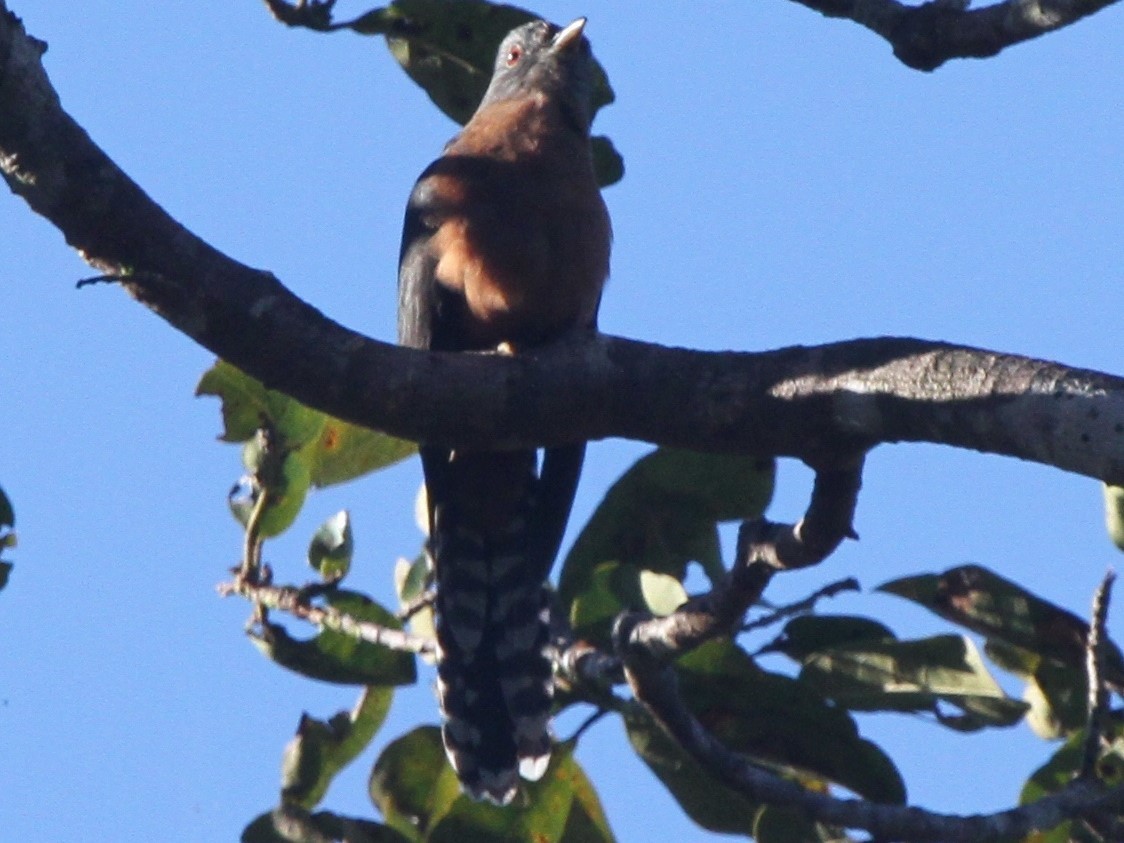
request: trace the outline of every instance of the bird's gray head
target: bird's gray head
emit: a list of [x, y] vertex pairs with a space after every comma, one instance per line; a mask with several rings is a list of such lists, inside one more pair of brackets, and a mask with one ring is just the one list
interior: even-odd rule
[[555, 98], [578, 118], [583, 128], [587, 130], [592, 119], [592, 102], [594, 81], [593, 62], [589, 41], [582, 35], [587, 19], [579, 18], [563, 28], [542, 20], [530, 22], [514, 29], [504, 38], [499, 48], [492, 78], [480, 106], [539, 93]]

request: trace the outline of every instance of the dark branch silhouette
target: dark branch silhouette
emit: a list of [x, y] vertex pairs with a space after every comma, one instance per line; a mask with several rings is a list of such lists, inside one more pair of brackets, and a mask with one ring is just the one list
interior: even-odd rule
[[916, 5], [908, 5], [897, 0], [792, 0], [830, 17], [847, 18], [871, 30], [889, 42], [896, 57], [909, 67], [925, 71], [933, 71], [951, 58], [989, 58], [1008, 47], [1040, 36], [1072, 24], [1116, 2], [1116, 0], [1007, 0], [977, 9], [969, 9], [970, 0], [934, 0]]

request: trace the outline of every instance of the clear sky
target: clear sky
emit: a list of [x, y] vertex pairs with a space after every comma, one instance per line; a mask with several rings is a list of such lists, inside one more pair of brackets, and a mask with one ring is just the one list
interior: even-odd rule
[[[881, 40], [850, 23], [827, 20], [788, 0], [701, 4], [554, 2], [536, 8], [557, 22], [588, 14], [588, 33], [618, 95], [594, 128], [611, 136], [626, 160], [627, 177], [606, 193], [617, 237], [601, 321], [605, 331], [678, 346], [749, 350], [879, 335], [905, 335], [977, 345], [1122, 374], [1119, 304], [1124, 281], [1123, 6], [1114, 6], [1076, 26], [985, 61], [955, 62], [928, 76], [901, 67]], [[238, 449], [217, 443], [218, 402], [191, 397], [212, 357], [111, 286], [75, 290], [74, 281], [92, 274], [48, 224], [10, 195], [0, 196], [0, 401], [0, 482], [15, 504], [20, 544], [12, 581], [0, 600], [0, 827], [6, 840], [233, 840], [247, 821], [276, 802], [280, 755], [303, 710], [322, 718], [353, 704], [356, 689], [315, 684], [270, 665], [242, 637], [248, 606], [213, 592], [239, 554], [239, 530], [226, 512], [225, 493], [241, 472]], [[395, 267], [402, 209], [412, 181], [456, 129], [398, 69], [380, 39], [290, 31], [271, 20], [260, 3], [11, 0], [31, 32], [51, 45], [44, 62], [66, 108], [134, 179], [188, 227], [239, 260], [268, 270], [335, 319], [377, 338], [393, 338]], [[994, 568], [1083, 615], [1102, 572], [1119, 559], [1104, 535], [1097, 483], [1012, 459], [919, 445], [883, 447], [871, 454], [855, 526], [862, 536], [817, 569], [780, 578], [769, 597], [797, 600], [825, 581], [854, 574], [868, 589], [890, 578], [973, 562]], [[946, 811], [980, 811], [1011, 805], [1025, 776], [1054, 750], [1023, 727], [962, 737], [920, 719], [884, 714], [859, 723], [896, 758], [915, 802]], [[298, 526], [265, 550], [283, 580], [306, 577], [303, 554], [313, 528], [341, 507], [353, 511], [358, 557], [349, 582], [392, 604], [392, 563], [420, 546], [411, 510], [421, 474], [414, 461], [362, 481], [311, 495]], [[629, 749], [616, 720], [607, 717], [588, 734], [579, 751], [621, 840], [703, 838]], [[370, 816], [365, 775], [384, 740], [437, 715], [427, 671], [417, 689], [400, 694], [375, 748], [332, 788], [326, 807]], [[592, 445], [573, 520], [583, 522], [613, 479], [647, 447], [615, 441]], [[943, 623], [888, 596], [839, 597], [827, 610], [876, 613], [904, 637], [948, 630]], [[771, 517], [793, 519], [806, 503], [810, 473], [785, 464]], [[364, 11], [363, 2], [342, 0], [340, 15]], [[1109, 620], [1119, 633], [1124, 611], [1115, 606]]]

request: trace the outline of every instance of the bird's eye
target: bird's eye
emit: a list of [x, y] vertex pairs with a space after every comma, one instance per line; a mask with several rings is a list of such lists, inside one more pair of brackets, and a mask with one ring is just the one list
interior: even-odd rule
[[513, 46], [508, 51], [505, 57], [505, 63], [507, 67], [512, 67], [519, 62], [523, 55], [523, 51], [521, 47], [517, 46]]

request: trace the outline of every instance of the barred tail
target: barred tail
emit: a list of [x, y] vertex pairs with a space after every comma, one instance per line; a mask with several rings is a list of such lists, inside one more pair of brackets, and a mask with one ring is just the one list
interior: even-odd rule
[[[444, 464], [434, 468], [432, 455], [425, 461], [431, 500], [431, 546], [437, 578], [436, 619], [438, 647], [438, 695], [444, 718], [443, 735], [447, 754], [467, 793], [502, 805], [510, 802], [517, 792], [519, 777], [536, 780], [545, 772], [551, 753], [549, 722], [553, 688], [550, 663], [544, 651], [548, 643], [548, 621], [544, 581], [550, 561], [536, 560], [538, 542], [533, 536], [536, 486], [535, 453], [446, 455]], [[434, 501], [438, 484], [444, 493]]]

